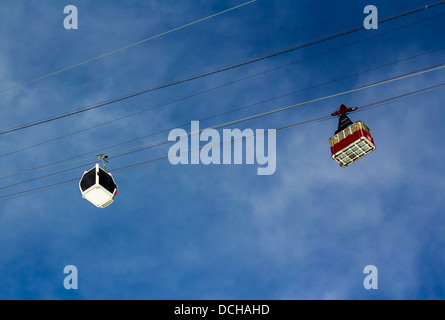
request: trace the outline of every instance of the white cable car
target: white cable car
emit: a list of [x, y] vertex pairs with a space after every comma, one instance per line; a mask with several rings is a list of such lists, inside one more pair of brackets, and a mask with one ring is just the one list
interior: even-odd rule
[[90, 170], [85, 172], [82, 177], [79, 183], [79, 187], [82, 194], [82, 198], [86, 199], [97, 207], [104, 208], [110, 205], [114, 201], [114, 197], [117, 193], [118, 186], [116, 184], [111, 174], [100, 168], [99, 164], [96, 164], [96, 166]]
[[334, 116], [340, 116], [338, 129], [330, 140], [332, 158], [338, 162], [342, 167], [346, 167], [376, 149], [373, 138], [371, 134], [371, 130], [362, 122], [358, 121], [354, 123], [348, 118], [347, 113], [355, 110], [358, 108], [348, 108], [344, 105], [342, 105], [339, 110], [332, 114]]

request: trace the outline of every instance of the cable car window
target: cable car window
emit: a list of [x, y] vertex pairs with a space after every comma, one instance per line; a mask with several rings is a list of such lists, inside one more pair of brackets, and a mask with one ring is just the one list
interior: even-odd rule
[[354, 133], [358, 131], [358, 127], [356, 122], [351, 128], [352, 129], [352, 133]]
[[95, 185], [96, 181], [96, 168], [93, 169], [86, 173], [82, 179], [81, 183], [81, 187], [82, 191], [85, 191]]
[[111, 193], [112, 193], [115, 191], [116, 187], [116, 185], [113, 180], [112, 177], [103, 170], [100, 167], [99, 170], [99, 184]]
[[362, 125], [364, 126], [364, 130], [369, 134], [371, 135], [371, 131], [366, 125]]
[[340, 139], [341, 140], [345, 138], [345, 135], [343, 131], [339, 133], [339, 137]]

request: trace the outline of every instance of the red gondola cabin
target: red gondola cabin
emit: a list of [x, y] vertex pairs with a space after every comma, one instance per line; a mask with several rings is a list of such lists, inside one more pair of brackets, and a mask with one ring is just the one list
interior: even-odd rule
[[338, 130], [336, 131], [334, 136], [330, 139], [330, 143], [332, 158], [339, 163], [342, 167], [346, 167], [376, 149], [373, 138], [371, 134], [371, 130], [362, 122], [358, 121], [354, 123], [347, 117], [346, 113], [356, 110], [356, 108], [347, 108], [346, 106], [342, 105], [339, 110], [331, 115], [335, 116], [339, 115], [340, 117]]

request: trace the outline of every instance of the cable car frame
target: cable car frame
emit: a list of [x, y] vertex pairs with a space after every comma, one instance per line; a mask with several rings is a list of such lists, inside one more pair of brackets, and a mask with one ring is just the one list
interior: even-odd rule
[[79, 188], [82, 194], [82, 198], [87, 200], [99, 208], [104, 208], [108, 206], [114, 202], [114, 197], [117, 193], [118, 187], [115, 182], [113, 176], [100, 167], [98, 163], [96, 166], [89, 171], [85, 171], [79, 183]]
[[344, 105], [342, 105], [339, 110], [333, 113], [332, 116], [340, 116], [338, 128], [333, 137], [329, 139], [333, 159], [339, 163], [341, 167], [346, 167], [368, 154], [376, 149], [375, 143], [370, 130], [362, 121], [352, 122], [347, 115], [347, 113], [357, 110], [357, 108], [348, 108]]

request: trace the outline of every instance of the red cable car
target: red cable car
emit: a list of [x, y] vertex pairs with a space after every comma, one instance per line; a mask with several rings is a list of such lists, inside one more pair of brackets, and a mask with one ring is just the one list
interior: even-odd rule
[[371, 130], [362, 122], [358, 121], [354, 123], [348, 118], [347, 113], [354, 111], [358, 108], [347, 108], [344, 104], [339, 109], [331, 115], [335, 116], [339, 116], [339, 124], [338, 129], [330, 140], [331, 151], [332, 153], [332, 158], [339, 163], [342, 167], [346, 167], [376, 149], [373, 138], [371, 134]]

